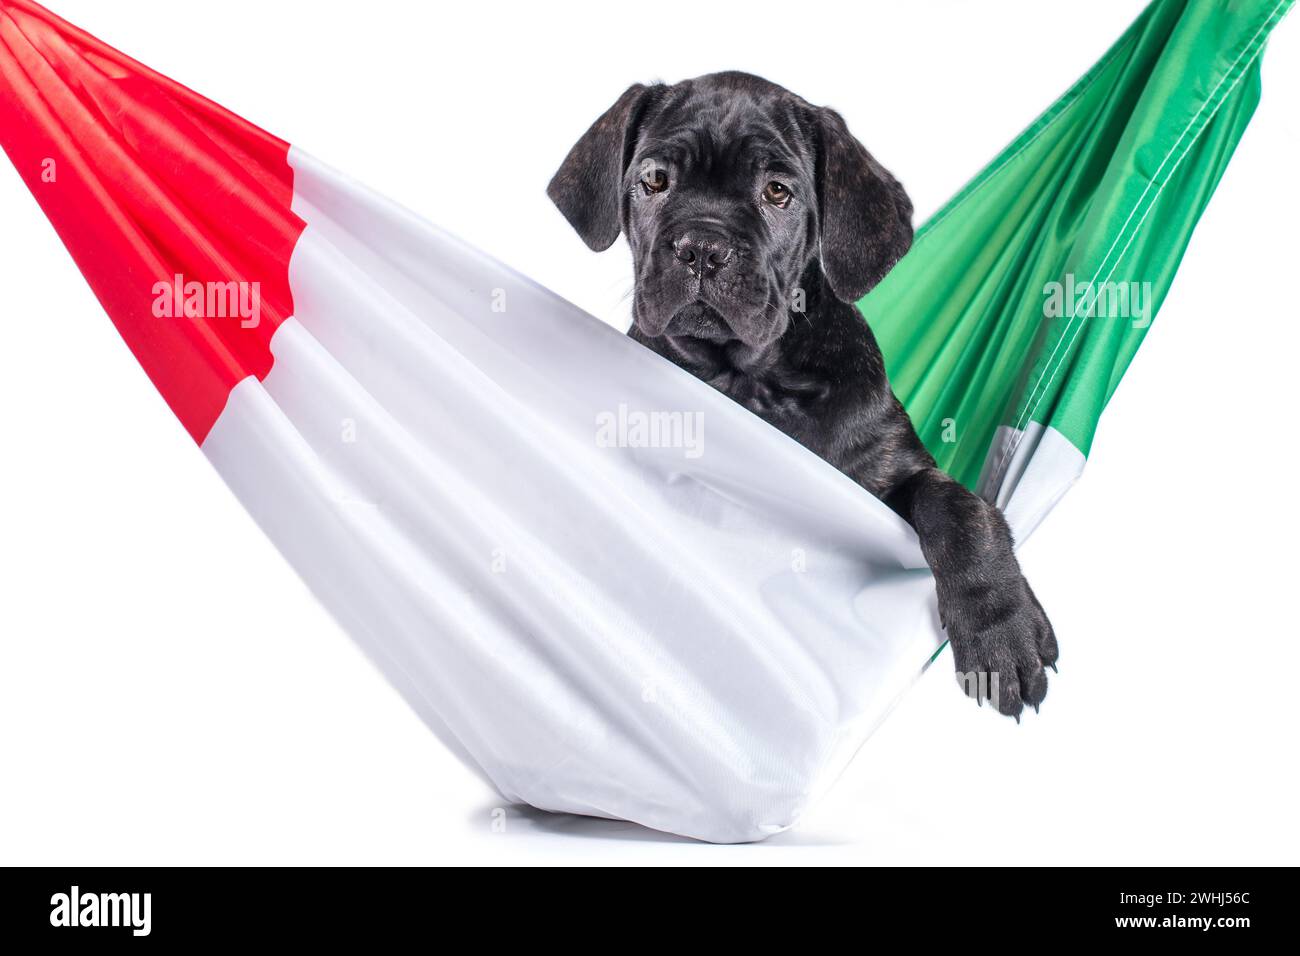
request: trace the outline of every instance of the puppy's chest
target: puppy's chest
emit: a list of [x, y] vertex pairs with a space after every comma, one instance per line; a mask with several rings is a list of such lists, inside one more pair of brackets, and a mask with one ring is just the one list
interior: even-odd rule
[[757, 372], [728, 367], [707, 379], [711, 385], [741, 405], [793, 437], [800, 438], [812, 432], [825, 414], [831, 389], [824, 380], [797, 369], [781, 366]]

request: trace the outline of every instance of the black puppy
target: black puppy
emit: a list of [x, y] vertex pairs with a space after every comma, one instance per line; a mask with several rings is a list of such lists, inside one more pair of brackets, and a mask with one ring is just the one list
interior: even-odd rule
[[938, 470], [889, 385], [876, 339], [853, 304], [878, 283], [910, 246], [912, 204], [902, 187], [849, 132], [842, 118], [756, 76], [728, 71], [670, 85], [632, 85], [576, 143], [549, 185], [548, 194], [590, 248], [604, 251], [624, 231], [633, 251], [635, 276], [632, 337], [702, 379], [805, 445], [879, 497], [913, 526], [936, 579], [940, 614], [969, 693], [993, 695], [1001, 712], [1018, 718], [1025, 702], [1036, 708], [1047, 692], [1044, 664], [1053, 666], [1058, 652], [1052, 627], [1019, 569], [1001, 512]]

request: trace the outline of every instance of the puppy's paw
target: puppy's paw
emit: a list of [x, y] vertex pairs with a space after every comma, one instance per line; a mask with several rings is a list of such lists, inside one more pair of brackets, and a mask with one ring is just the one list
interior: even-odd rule
[[1058, 650], [1052, 626], [1025, 579], [1018, 575], [1012, 585], [966, 587], [959, 594], [940, 599], [941, 618], [953, 649], [958, 680], [968, 694], [982, 704], [985, 699], [992, 700], [1002, 714], [1019, 719], [1025, 704], [1037, 710], [1047, 691], [1046, 666], [1055, 669]]

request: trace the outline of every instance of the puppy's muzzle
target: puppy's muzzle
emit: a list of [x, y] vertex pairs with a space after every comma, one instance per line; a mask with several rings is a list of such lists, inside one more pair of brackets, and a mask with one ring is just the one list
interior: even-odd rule
[[701, 229], [691, 229], [672, 242], [673, 253], [677, 262], [696, 276], [702, 278], [712, 276], [727, 266], [734, 259], [736, 252], [735, 246], [723, 233]]

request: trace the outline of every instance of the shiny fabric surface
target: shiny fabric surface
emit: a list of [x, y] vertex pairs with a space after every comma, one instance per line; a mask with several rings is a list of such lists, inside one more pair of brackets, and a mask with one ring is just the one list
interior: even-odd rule
[[[266, 533], [431, 728], [506, 797], [546, 809], [615, 817], [709, 841], [756, 841], [790, 826], [827, 787], [941, 645], [932, 580], [911, 530], [884, 505], [810, 452], [697, 380], [526, 278], [25, 0], [0, 0], [0, 141], [164, 399]], [[1156, 0], [1098, 65], [921, 230], [913, 250], [862, 305], [884, 349], [895, 387], [942, 466], [1004, 508], [1020, 540], [1037, 526], [1081, 470], [1101, 411], [1155, 315], [1190, 235], [1258, 99], [1258, 52], [1292, 0], [1216, 3]], [[1074, 278], [1151, 286], [1145, 316], [1046, 315], [1045, 289]], [[188, 283], [261, 289], [258, 316], [159, 313], [158, 290]]]

